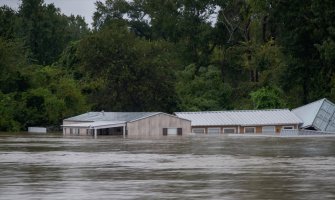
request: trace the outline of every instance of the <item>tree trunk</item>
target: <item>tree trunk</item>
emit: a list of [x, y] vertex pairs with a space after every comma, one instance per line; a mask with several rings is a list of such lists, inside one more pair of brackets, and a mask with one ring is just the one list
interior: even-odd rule
[[268, 20], [268, 16], [265, 16], [264, 15], [263, 20], [262, 24], [263, 22], [262, 27], [262, 38], [264, 43], [266, 43], [268, 40], [266, 36], [267, 26]]
[[251, 69], [250, 72], [250, 81], [253, 82], [255, 81], [254, 70]]

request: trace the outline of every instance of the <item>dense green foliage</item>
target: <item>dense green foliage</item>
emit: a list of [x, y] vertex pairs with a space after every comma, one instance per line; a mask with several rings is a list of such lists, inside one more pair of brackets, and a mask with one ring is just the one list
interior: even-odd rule
[[59, 58], [61, 54], [69, 44], [69, 42], [78, 40], [90, 32], [83, 18], [78, 16], [72, 16], [68, 17], [61, 14], [59, 9], [55, 8], [54, 5], [45, 5], [42, 0], [31, 0], [27, 1], [23, 1], [17, 12], [5, 6], [0, 8], [0, 131], [15, 131], [24, 130], [28, 126], [45, 125], [50, 126], [59, 124], [61, 120], [65, 117], [89, 110], [89, 106], [83, 93], [79, 82], [75, 80], [70, 72], [58, 66], [51, 66], [50, 64], [55, 63]]
[[103, 2], [97, 2], [91, 31], [81, 16], [66, 16], [52, 4], [47, 5], [41, 0], [23, 0], [17, 12], [5, 6], [0, 9], [0, 131], [13, 131], [24, 130], [27, 126], [42, 125], [58, 125], [63, 118], [91, 110], [122, 111], [163, 111], [167, 112], [182, 111], [240, 109], [291, 108], [324, 97], [335, 100], [335, 3], [331, 0], [284, 1], [266, 0], [133, 0], [107, 0]]

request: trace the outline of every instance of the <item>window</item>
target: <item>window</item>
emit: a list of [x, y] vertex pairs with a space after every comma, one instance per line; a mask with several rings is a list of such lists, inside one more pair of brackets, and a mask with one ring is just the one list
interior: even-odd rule
[[182, 135], [182, 128], [177, 128], [177, 135]]
[[287, 130], [291, 130], [294, 129], [294, 126], [285, 126], [281, 129]]
[[177, 135], [177, 128], [168, 128], [167, 131], [167, 135]]
[[262, 129], [262, 133], [275, 133], [275, 126], [263, 126]]
[[220, 134], [221, 130], [220, 132], [220, 128], [208, 128], [208, 134]]
[[236, 129], [234, 128], [224, 128], [223, 131], [224, 134], [227, 134], [236, 133]]
[[245, 127], [245, 131], [243, 132], [248, 133], [255, 133], [255, 127]]
[[86, 134], [89, 135], [93, 135], [93, 129], [86, 129]]
[[193, 128], [192, 131], [192, 133], [200, 134], [204, 134], [205, 133], [205, 129], [203, 128]]
[[163, 134], [164, 136], [171, 135], [182, 135], [182, 128], [163, 128]]
[[70, 128], [70, 132], [71, 136], [73, 134], [79, 135], [79, 129], [77, 128]]

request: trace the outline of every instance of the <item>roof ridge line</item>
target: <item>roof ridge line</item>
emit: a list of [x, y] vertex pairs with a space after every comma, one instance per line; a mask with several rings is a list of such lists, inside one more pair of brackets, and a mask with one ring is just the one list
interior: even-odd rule
[[184, 114], [187, 113], [216, 113], [231, 112], [250, 112], [265, 111], [282, 111], [286, 110], [290, 111], [290, 109], [286, 108], [282, 108], [284, 109], [265, 109], [249, 110], [231, 110], [215, 111], [194, 111], [178, 112], [174, 112], [179, 114], [184, 113]]
[[292, 111], [298, 109], [309, 106], [312, 104], [319, 102], [322, 102], [321, 106], [325, 100], [326, 102], [326, 100], [330, 102], [328, 99], [324, 98], [321, 99], [317, 100], [304, 105], [300, 106], [296, 108], [292, 109]]

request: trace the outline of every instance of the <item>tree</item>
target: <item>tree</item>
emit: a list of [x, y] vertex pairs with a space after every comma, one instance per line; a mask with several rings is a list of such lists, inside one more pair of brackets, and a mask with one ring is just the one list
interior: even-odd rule
[[230, 98], [232, 92], [230, 87], [228, 84], [224, 84], [221, 79], [221, 74], [219, 70], [214, 66], [210, 66], [207, 68], [201, 68], [199, 72], [200, 73], [196, 73], [196, 65], [188, 65], [185, 70], [180, 73], [178, 77], [178, 81], [176, 85], [176, 89], [179, 99], [179, 110], [188, 111], [218, 110], [227, 109], [231, 109]]
[[4, 93], [9, 93], [17, 91], [23, 91], [28, 87], [27, 82], [22, 76], [20, 69], [24, 67], [27, 63], [27, 55], [24, 48], [22, 44], [19, 40], [6, 40], [0, 36], [0, 91]]
[[51, 4], [46, 5], [43, 0], [22, 0], [22, 3], [19, 8], [18, 15], [20, 20], [19, 25], [18, 36], [23, 38], [26, 44], [32, 52], [32, 58], [37, 64], [48, 65], [53, 63], [58, 59], [60, 54], [65, 48], [70, 41], [76, 40], [88, 33], [87, 25], [80, 16], [75, 17], [73, 16], [68, 17], [60, 13], [60, 9]]
[[23, 93], [22, 100], [25, 104], [25, 120], [21, 120], [21, 123], [27, 122], [24, 126], [33, 125], [57, 125], [64, 118], [89, 110], [89, 106], [86, 104], [86, 100], [82, 93], [78, 83], [74, 81], [71, 76], [58, 67], [48, 66], [43, 67], [37, 66], [32, 66], [23, 74], [30, 77], [30, 89]]
[[251, 98], [254, 104], [254, 109], [268, 109], [281, 108], [285, 107], [286, 103], [283, 100], [283, 95], [281, 91], [279, 89], [275, 88], [268, 87], [264, 87], [250, 93]]
[[112, 23], [122, 23], [127, 25], [137, 36], [152, 40], [163, 40], [177, 44], [182, 51], [184, 59], [188, 62], [196, 63], [198, 69], [202, 66], [207, 66], [208, 62], [208, 57], [215, 47], [214, 38], [214, 34], [210, 19], [215, 9], [215, 5], [212, 0], [193, 1], [185, 0], [173, 0], [169, 1], [159, 0], [138, 0], [134, 1], [116, 0], [106, 0], [105, 3], [100, 2], [96, 2], [97, 10], [94, 15], [94, 26], [96, 30], [100, 30]]
[[12, 9], [7, 6], [3, 6], [1, 7], [0, 8], [0, 37], [2, 37], [6, 39], [13, 39], [15, 38], [17, 33], [17, 29], [18, 17], [16, 12]]
[[22, 128], [21, 124], [17, 121], [16, 122], [15, 116], [17, 112], [20, 112], [19, 107], [19, 106], [15, 100], [15, 94], [3, 94], [0, 90], [0, 131], [11, 131], [15, 132], [21, 130]]
[[294, 104], [305, 103], [328, 95], [331, 89], [329, 84], [331, 80], [332, 69], [322, 57], [328, 42], [333, 37], [331, 31], [334, 24], [333, 20], [334, 16], [334, 10], [335, 6], [333, 1], [325, 1], [321, 3], [320, 1], [305, 1], [302, 3], [299, 1], [291, 1], [290, 3], [280, 2], [273, 4], [273, 14], [272, 19], [277, 25], [277, 42], [283, 47], [288, 66], [285, 72], [286, 78], [282, 85], [284, 90], [292, 94], [291, 101], [300, 100]]
[[174, 76], [173, 71], [176, 67], [172, 56], [174, 53], [171, 49], [171, 45], [162, 41], [155, 41], [151, 42], [138, 38], [125, 27], [118, 25], [113, 25], [98, 32], [80, 41], [77, 51], [78, 65], [81, 69], [82, 74], [86, 75], [87, 84], [90, 89], [87, 89], [90, 101], [95, 109], [119, 111], [172, 111], [174, 108], [174, 88], [173, 84]]

